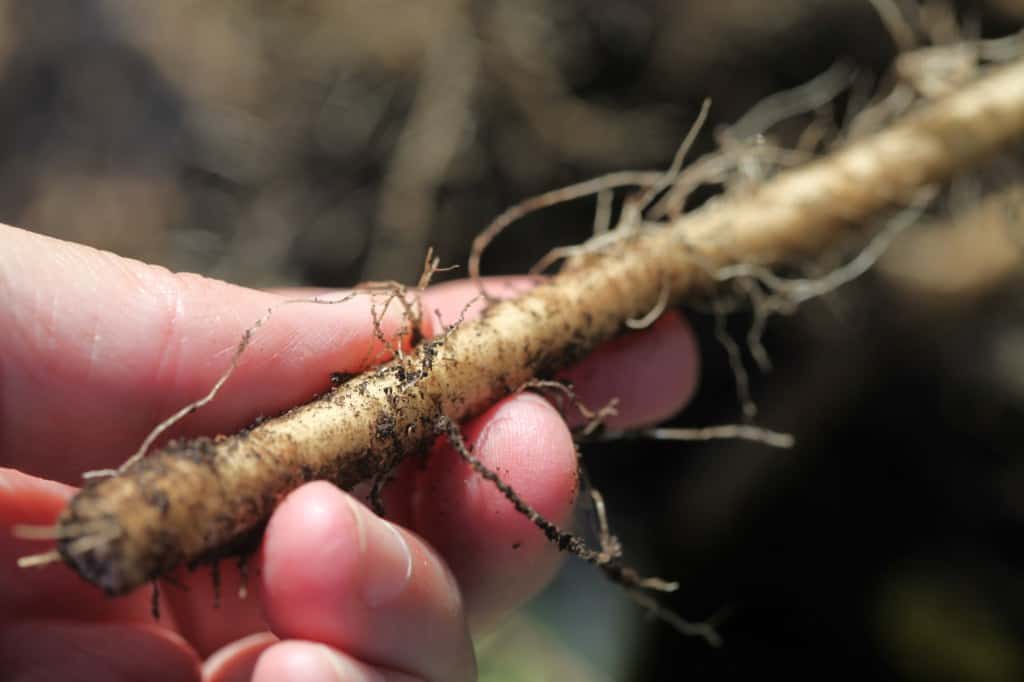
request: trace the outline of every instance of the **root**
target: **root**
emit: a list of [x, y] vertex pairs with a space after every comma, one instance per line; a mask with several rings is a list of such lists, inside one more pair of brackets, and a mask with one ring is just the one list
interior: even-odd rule
[[[453, 326], [407, 352], [400, 341], [390, 362], [334, 387], [318, 399], [232, 436], [175, 441], [144, 457], [135, 456], [111, 477], [89, 479], [61, 516], [54, 536], [63, 562], [110, 594], [123, 594], [176, 568], [250, 553], [278, 500], [308, 480], [327, 479], [346, 489], [388, 474], [403, 458], [428, 448], [439, 434], [461, 443], [453, 425], [478, 414], [531, 380], [550, 378], [626, 327], [627, 320], [644, 320], [654, 309], [693, 300], [742, 279], [757, 285], [765, 311], [783, 310], [846, 283], [869, 267], [890, 238], [887, 231], [847, 265], [819, 280], [787, 280], [768, 270], [773, 264], [797, 262], [822, 252], [883, 211], [901, 210], [907, 224], [922, 210], [917, 203], [922, 189], [939, 185], [1024, 135], [1024, 63], [1012, 63], [951, 94], [923, 105], [880, 133], [854, 140], [827, 156], [795, 168], [784, 167], [804, 156], [757, 143], [700, 160], [679, 176], [648, 209], [626, 202], [618, 227], [594, 237], [599, 246], [576, 251], [559, 274], [519, 298], [491, 305], [482, 319]], [[533, 198], [502, 214], [475, 243], [470, 275], [479, 280], [479, 256], [490, 239], [518, 216], [560, 201], [623, 185], [658, 186], [665, 173], [623, 173]], [[595, 550], [542, 519], [511, 491], [501, 491], [553, 541], [594, 563], [622, 585], [653, 587], [613, 558], [613, 548]], [[698, 178], [721, 178], [726, 193], [689, 214], [673, 217]], [[382, 306], [406, 305], [400, 289], [387, 285], [375, 291]], [[499, 479], [478, 465], [473, 467], [502, 490]], [[163, 423], [141, 453], [169, 427]], [[415, 339], [412, 327], [403, 341]]]
[[792, 166], [806, 162], [812, 157], [808, 154], [799, 150], [785, 150], [755, 136], [749, 139], [737, 138], [727, 133], [720, 136], [723, 147], [700, 158], [680, 174], [676, 182], [649, 210], [649, 217], [658, 220], [665, 218], [677, 219], [682, 215], [686, 201], [698, 187], [708, 185], [724, 185], [727, 190], [764, 181], [778, 168]]
[[664, 312], [668, 306], [670, 291], [669, 286], [665, 285], [661, 289], [658, 299], [650, 311], [640, 318], [631, 318], [624, 321], [625, 326], [632, 330], [640, 330], [645, 329], [652, 325]]
[[[677, 613], [661, 604], [648, 592], [626, 586], [626, 593], [633, 601], [646, 610], [654, 617], [666, 623], [685, 636], [702, 637], [711, 647], [719, 647], [723, 641], [711, 622], [695, 623], [687, 620]], [[605, 502], [602, 494], [590, 484], [583, 471], [581, 477], [587, 488], [598, 526], [598, 535], [602, 552], [613, 558], [621, 558], [622, 548], [618, 538], [611, 533], [607, 519]], [[658, 578], [646, 578], [639, 581], [640, 585], [644, 590], [664, 593], [677, 591], [678, 583], [665, 581]]]
[[12, 530], [12, 535], [17, 538], [28, 540], [55, 540], [61, 537], [61, 535], [65, 530], [57, 526], [45, 526], [26, 524], [16, 524]]
[[869, 0], [900, 52], [910, 51], [916, 47], [918, 42], [914, 29], [904, 16], [899, 6], [892, 0]]
[[[723, 282], [734, 281], [750, 299], [753, 307], [753, 320], [747, 334], [747, 347], [762, 373], [770, 370], [771, 362], [761, 340], [768, 321], [773, 314], [792, 314], [802, 304], [812, 299], [823, 297], [858, 278], [874, 266], [899, 236], [916, 223], [937, 195], [935, 187], [924, 187], [917, 193], [908, 206], [886, 222], [886, 226], [881, 230], [848, 262], [817, 278], [784, 279], [761, 265], [740, 264], [723, 267], [713, 273], [715, 280]], [[739, 347], [729, 334], [725, 326], [726, 309], [722, 299], [715, 299], [711, 305], [715, 320], [715, 337], [726, 352], [729, 364], [735, 380], [737, 395], [744, 417], [749, 420], [757, 415], [757, 407], [751, 398], [749, 376]]]
[[655, 171], [620, 171], [550, 191], [524, 200], [507, 209], [492, 221], [473, 241], [468, 263], [468, 271], [483, 296], [490, 302], [498, 300], [488, 293], [481, 278], [480, 263], [485, 250], [507, 227], [531, 213], [556, 205], [617, 188], [634, 186], [647, 187], [656, 185], [663, 177], [662, 173]]
[[[559, 549], [570, 553], [586, 562], [600, 567], [611, 580], [627, 588], [661, 591], [672, 591], [678, 588], [677, 584], [657, 578], [643, 578], [634, 570], [617, 562], [621, 550], [616, 543], [598, 550], [590, 548], [581, 537], [562, 530], [555, 524], [546, 519], [521, 498], [507, 483], [503, 482], [498, 474], [487, 467], [470, 452], [457, 425], [444, 417], [438, 421], [438, 430], [445, 435], [453, 448], [473, 469], [478, 475], [492, 483], [512, 504], [516, 510], [542, 531], [549, 541], [556, 545]], [[602, 526], [607, 529], [605, 521]]]
[[602, 551], [615, 558], [621, 557], [622, 553], [622, 547], [617, 537], [611, 534], [607, 518], [606, 506], [602, 494], [588, 482], [587, 485], [592, 505], [594, 510], [598, 525], [598, 533], [599, 541]]
[[369, 500], [370, 506], [374, 513], [383, 518], [386, 516], [386, 509], [383, 498], [383, 491], [386, 486], [393, 478], [393, 469], [375, 477], [372, 481], [369, 496]]
[[[116, 469], [91, 470], [83, 473], [83, 479], [99, 478], [118, 475], [145, 456], [156, 440], [171, 427], [213, 400], [234, 372], [257, 330], [268, 322], [277, 309], [284, 306], [299, 304], [335, 305], [347, 302], [360, 295], [378, 296], [384, 294], [386, 299], [379, 307], [375, 300], [371, 302], [371, 316], [375, 337], [390, 355], [401, 357], [404, 339], [408, 337], [412, 343], [417, 342], [422, 319], [419, 295], [415, 295], [410, 300], [408, 288], [399, 282], [372, 282], [360, 285], [355, 291], [337, 299], [322, 299], [318, 297], [286, 300], [268, 309], [264, 315], [244, 331], [235, 349], [228, 367], [205, 396], [186, 405], [156, 426], [146, 437], [135, 453]], [[382, 325], [390, 305], [397, 300], [403, 306], [406, 325], [397, 332], [397, 342], [393, 342], [384, 335]], [[456, 266], [442, 268], [431, 247], [426, 254], [422, 274], [415, 289], [417, 294], [427, 287], [435, 273], [449, 270]], [[373, 358], [367, 357], [363, 364], [370, 366], [376, 363]]]
[[505, 482], [471, 453], [457, 426], [443, 417], [439, 422], [438, 430], [446, 435], [453, 448], [473, 469], [478, 475], [492, 483], [516, 509], [542, 531], [549, 541], [577, 557], [600, 568], [612, 582], [624, 588], [632, 599], [684, 635], [702, 637], [712, 646], [720, 646], [721, 638], [711, 625], [704, 623], [692, 623], [658, 603], [648, 592], [672, 592], [678, 589], [678, 583], [654, 577], [642, 577], [633, 569], [620, 563], [622, 548], [617, 538], [611, 534], [607, 521], [603, 496], [594, 488], [589, 489], [599, 524], [600, 551], [590, 548], [581, 537], [564, 531], [541, 515], [527, 503]]
[[852, 260], [821, 277], [806, 279], [783, 279], [761, 265], [739, 264], [721, 268], [714, 275], [719, 282], [740, 278], [753, 278], [769, 289], [773, 295], [761, 302], [766, 313], [792, 311], [809, 300], [822, 297], [853, 281], [873, 267], [897, 237], [917, 222], [937, 194], [937, 188], [929, 186], [921, 189], [910, 201], [910, 205], [888, 221], [886, 225]]
[[594, 237], [607, 233], [611, 228], [612, 212], [612, 208], [614, 197], [613, 191], [609, 189], [603, 189], [598, 191], [596, 198], [594, 225], [593, 231]]
[[763, 335], [770, 317], [774, 311], [771, 300], [764, 293], [759, 283], [754, 280], [746, 280], [742, 279], [737, 281], [737, 287], [750, 299], [753, 317], [746, 336], [747, 349], [761, 373], [771, 372], [773, 365], [763, 342]]
[[658, 182], [648, 188], [638, 201], [638, 211], [641, 215], [659, 195], [676, 181], [682, 168], [683, 164], [688, 153], [707, 120], [711, 104], [710, 99], [705, 99], [698, 113], [697, 117], [678, 148], [668, 169]]
[[[339, 299], [324, 300], [319, 298], [286, 300], [268, 309], [264, 315], [243, 332], [242, 336], [233, 353], [229, 366], [214, 384], [207, 394], [195, 401], [190, 402], [152, 429], [135, 452], [121, 465], [116, 469], [91, 470], [83, 473], [83, 479], [99, 478], [118, 475], [143, 458], [155, 442], [163, 433], [186, 417], [212, 401], [237, 368], [238, 364], [257, 330], [269, 321], [275, 310], [283, 306], [299, 303], [334, 305], [346, 302], [354, 298], [359, 292], [354, 292]], [[374, 327], [379, 332], [379, 325]]]
[[[563, 381], [534, 379], [524, 383], [517, 391], [530, 390], [554, 390], [574, 407], [587, 422], [574, 434], [579, 438], [585, 438], [602, 428], [606, 419], [617, 414], [618, 398], [612, 398], [607, 404], [596, 410], [589, 408], [578, 396], [571, 385]], [[566, 404], [559, 405], [559, 410], [563, 417], [567, 416]]]
[[748, 140], [764, 133], [777, 124], [807, 112], [812, 112], [834, 100], [850, 86], [856, 74], [855, 68], [845, 62], [837, 62], [816, 77], [794, 88], [775, 93], [757, 103], [738, 121], [728, 128], [727, 135], [738, 141]]
[[112, 476], [122, 473], [129, 467], [143, 458], [157, 438], [185, 417], [193, 413], [213, 400], [238, 366], [239, 360], [251, 341], [254, 331], [271, 317], [273, 309], [269, 309], [267, 313], [243, 333], [242, 337], [233, 354], [229, 367], [215, 383], [208, 393], [199, 399], [186, 405], [160, 423], [148, 434], [139, 447], [118, 469], [106, 469], [83, 472], [83, 479], [88, 479]]
[[540, 259], [529, 269], [528, 274], [533, 275], [540, 275], [560, 261], [601, 253], [623, 243], [635, 235], [639, 228], [636, 227], [636, 220], [626, 216], [636, 216], [636, 204], [631, 206], [627, 204], [627, 210], [623, 210], [625, 215], [615, 230], [604, 232], [581, 244], [553, 248]]
[[780, 449], [789, 449], [795, 445], [795, 439], [792, 435], [748, 424], [726, 424], [713, 426], [693, 428], [669, 428], [665, 427], [614, 432], [607, 432], [601, 436], [599, 440], [613, 440], [633, 438], [656, 440], [687, 441], [704, 441], [724, 439], [749, 441]]
[[38, 567], [60, 562], [63, 560], [60, 552], [55, 549], [49, 551], [33, 555], [22, 556], [17, 559], [17, 565], [21, 568], [25, 568]]
[[473, 469], [478, 475], [492, 483], [512, 504], [516, 510], [543, 532], [545, 536], [561, 550], [566, 551], [589, 563], [601, 566], [608, 564], [616, 558], [610, 554], [589, 548], [581, 537], [564, 531], [541, 515], [527, 503], [507, 484], [503, 481], [497, 473], [490, 469], [471, 453], [463, 438], [458, 426], [443, 416], [438, 422], [438, 432], [446, 435], [451, 446]]
[[722, 645], [722, 639], [713, 624], [707, 622], [697, 623], [691, 622], [683, 618], [673, 611], [665, 607], [649, 594], [635, 590], [628, 590], [628, 594], [635, 602], [649, 611], [652, 616], [664, 622], [684, 636], [701, 637], [711, 646], [717, 648]]
[[744, 418], [750, 420], [757, 416], [758, 409], [751, 396], [749, 377], [739, 347], [729, 334], [725, 326], [726, 314], [716, 302], [713, 306], [715, 322], [714, 329], [714, 336], [726, 353], [729, 365], [734, 377], [737, 396]]
[[[695, 121], [678, 148], [669, 169], [648, 185], [643, 195], [633, 200], [627, 198], [623, 208], [623, 214], [614, 232], [610, 232], [610, 209], [602, 204], [601, 194], [610, 192], [610, 186], [597, 190], [593, 184], [581, 183], [555, 192], [577, 188], [598, 194], [598, 202], [595, 212], [595, 226], [593, 238], [582, 244], [553, 248], [529, 269], [529, 275], [539, 275], [561, 260], [600, 252], [623, 242], [639, 229], [644, 213], [665, 190], [676, 183], [686, 156], [704, 125], [710, 109], [710, 100], [705, 99]], [[647, 323], [634, 327], [627, 321], [631, 328], [641, 329], [654, 322], [656, 315]], [[667, 303], [667, 293], [665, 303], [661, 303], [662, 309]], [[471, 257], [471, 273], [473, 262]]]

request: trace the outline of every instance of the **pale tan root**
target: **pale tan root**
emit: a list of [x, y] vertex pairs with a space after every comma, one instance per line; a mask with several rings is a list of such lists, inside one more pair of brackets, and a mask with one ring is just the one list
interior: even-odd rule
[[742, 141], [762, 134], [779, 123], [803, 113], [812, 112], [832, 101], [848, 88], [856, 73], [852, 66], [844, 62], [837, 62], [822, 73], [808, 81], [796, 87], [770, 95], [756, 104], [736, 122], [725, 131], [729, 137]]
[[487, 248], [507, 227], [529, 214], [551, 206], [621, 187], [650, 187], [661, 181], [663, 173], [656, 171], [621, 171], [598, 177], [531, 197], [505, 210], [477, 235], [472, 244], [468, 264], [469, 274], [477, 283], [484, 296], [493, 301], [482, 284], [480, 264], [483, 254]]
[[748, 424], [722, 424], [712, 426], [687, 428], [661, 427], [628, 431], [609, 431], [601, 435], [601, 440], [614, 440], [626, 438], [637, 438], [655, 440], [682, 441], [744, 440], [782, 449], [792, 448], [795, 444], [795, 438], [790, 434], [776, 431]]
[[[124, 472], [128, 467], [144, 457], [158, 438], [170, 428], [186, 417], [211, 402], [235, 371], [241, 358], [251, 342], [256, 331], [269, 320], [278, 307], [300, 303], [333, 305], [346, 302], [357, 296], [355, 292], [338, 299], [324, 299], [318, 298], [286, 300], [268, 309], [266, 313], [244, 331], [240, 340], [234, 350], [228, 367], [204, 396], [184, 406], [161, 422], [149, 432], [137, 450], [123, 463], [116, 469], [91, 470], [83, 473], [83, 478], [87, 479], [113, 476]], [[375, 318], [375, 325], [379, 333], [379, 323]]]
[[[517, 392], [528, 390], [542, 391], [547, 390], [554, 390], [571, 405], [577, 409], [587, 423], [574, 434], [578, 437], [585, 437], [590, 435], [602, 426], [607, 418], [618, 414], [618, 398], [613, 398], [605, 405], [595, 410], [586, 405], [577, 395], [570, 384], [556, 380], [532, 379], [520, 386]], [[562, 401], [558, 407], [563, 416], [566, 417], [566, 405]]]
[[64, 559], [58, 550], [54, 549], [43, 553], [19, 557], [17, 561], [18, 568], [30, 568], [43, 566], [59, 562]]
[[[733, 282], [753, 305], [753, 320], [747, 334], [747, 346], [759, 369], [764, 372], [771, 368], [771, 361], [761, 341], [764, 329], [770, 317], [777, 314], [789, 315], [796, 311], [802, 302], [824, 296], [860, 277], [872, 267], [902, 233], [915, 224], [937, 193], [934, 188], [926, 187], [918, 192], [910, 205], [885, 222], [885, 226], [848, 262], [819, 277], [790, 279], [778, 276], [768, 268], [760, 265], [740, 264], [723, 267], [713, 272], [714, 279], [723, 282]], [[726, 299], [718, 298], [711, 305], [715, 318], [715, 336], [725, 351], [735, 379], [737, 394], [744, 416], [749, 419], [756, 415], [757, 408], [750, 395], [749, 380], [739, 347], [725, 329]]]
[[[419, 296], [413, 296], [410, 300], [408, 287], [398, 282], [367, 282], [358, 286], [356, 291], [335, 299], [326, 299], [318, 297], [285, 300], [267, 310], [265, 314], [243, 332], [242, 336], [233, 353], [228, 367], [204, 396], [187, 404], [161, 422], [149, 432], [137, 450], [116, 469], [91, 470], [82, 474], [84, 479], [96, 478], [117, 475], [144, 456], [161, 435], [184, 418], [211, 402], [234, 372], [257, 330], [269, 321], [275, 310], [281, 307], [297, 304], [335, 305], [347, 302], [362, 294], [373, 296], [379, 293], [387, 294], [381, 311], [375, 303], [371, 302], [371, 315], [375, 336], [384, 346], [390, 355], [402, 356], [403, 339], [419, 329], [422, 318]], [[395, 343], [387, 338], [381, 326], [390, 304], [397, 299], [403, 305], [407, 325], [399, 330]], [[434, 274], [453, 269], [458, 266], [441, 267], [439, 259], [434, 256], [432, 248], [427, 248], [422, 274], [414, 290], [419, 293], [428, 286]], [[368, 356], [363, 364], [368, 365], [376, 364]]]
[[740, 263], [762, 266], [812, 256], [880, 210], [909, 205], [922, 188], [940, 183], [996, 152], [1024, 133], [1024, 64], [1014, 63], [922, 108], [882, 132], [853, 142], [828, 156], [780, 174], [760, 185], [727, 195], [665, 226], [649, 223], [608, 248], [571, 258], [561, 274], [516, 300], [494, 304], [482, 319], [460, 326], [377, 369], [342, 384], [319, 399], [235, 436], [173, 444], [133, 464], [116, 477], [90, 481], [61, 517], [62, 527], [104, 522], [117, 531], [97, 534], [103, 541], [63, 538], [57, 542], [65, 562], [111, 594], [123, 593], [180, 565], [236, 553], [256, 536], [280, 498], [308, 480], [322, 477], [347, 489], [388, 471], [402, 458], [429, 445], [443, 429], [439, 426], [473, 416], [535, 377], [549, 377], [656, 307], [665, 290], [671, 305], [714, 286], [713, 272]]
[[[645, 609], [654, 617], [669, 625], [678, 632], [686, 636], [695, 636], [703, 638], [710, 646], [718, 647], [723, 642], [712, 621], [700, 622], [691, 622], [672, 610], [666, 608], [644, 590], [656, 592], [670, 593], [678, 590], [680, 584], [656, 578], [641, 579], [636, 586], [625, 585], [628, 595], [639, 605]], [[622, 556], [622, 548], [618, 538], [611, 533], [607, 520], [605, 503], [602, 495], [596, 488], [590, 487], [589, 494], [597, 520], [599, 541], [602, 552], [613, 560]]]
[[728, 363], [734, 377], [736, 394], [744, 419], [751, 420], [757, 415], [758, 409], [751, 395], [749, 377], [739, 347], [726, 328], [726, 313], [717, 301], [713, 301], [712, 305], [714, 316], [714, 334], [715, 338], [726, 353]]

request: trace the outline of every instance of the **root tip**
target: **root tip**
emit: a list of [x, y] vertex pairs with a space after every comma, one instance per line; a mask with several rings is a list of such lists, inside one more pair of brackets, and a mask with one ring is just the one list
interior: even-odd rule
[[82, 477], [83, 479], [88, 480], [96, 478], [111, 477], [117, 476], [120, 472], [116, 469], [102, 469], [100, 470], [92, 470], [83, 472]]
[[12, 535], [16, 538], [24, 540], [54, 540], [60, 537], [58, 527], [54, 525], [16, 524], [11, 528]]
[[27, 568], [38, 567], [62, 561], [62, 557], [58, 551], [54, 549], [48, 552], [20, 557], [17, 560], [17, 565], [21, 568]]

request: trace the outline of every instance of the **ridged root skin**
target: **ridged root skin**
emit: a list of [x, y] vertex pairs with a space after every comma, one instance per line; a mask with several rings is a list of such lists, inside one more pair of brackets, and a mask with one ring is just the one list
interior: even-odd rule
[[574, 259], [561, 274], [517, 299], [492, 305], [483, 317], [419, 345], [413, 352], [338, 386], [317, 399], [237, 435], [173, 443], [138, 462], [116, 477], [90, 481], [71, 502], [58, 521], [59, 551], [67, 564], [111, 595], [123, 594], [180, 566], [235, 553], [258, 536], [278, 500], [307, 480], [327, 479], [346, 489], [388, 474], [399, 460], [428, 446], [438, 434], [442, 417], [456, 422], [479, 413], [532, 378], [548, 376], [583, 357], [598, 344], [621, 331], [626, 320], [643, 317], [664, 297], [666, 287], [673, 304], [712, 284], [714, 270], [737, 262], [766, 264], [818, 252], [844, 231], [883, 209], [904, 204], [925, 185], [942, 182], [1002, 148], [1024, 132], [1024, 64], [1014, 63], [943, 99], [931, 103], [886, 130], [777, 177], [742, 195], [727, 195], [667, 225], [640, 230], [604, 251]]

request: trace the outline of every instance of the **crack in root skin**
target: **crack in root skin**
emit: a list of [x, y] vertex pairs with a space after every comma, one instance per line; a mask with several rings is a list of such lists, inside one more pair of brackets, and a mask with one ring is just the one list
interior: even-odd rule
[[[430, 445], [443, 423], [455, 423], [475, 415], [532, 378], [548, 378], [624, 328], [626, 320], [643, 318], [665, 296], [671, 305], [713, 284], [715, 270], [737, 263], [767, 264], [785, 257], [816, 252], [844, 230], [882, 209], [906, 204], [920, 187], [941, 181], [1001, 148], [1024, 131], [1024, 64], [1014, 64], [924, 108], [882, 132], [857, 141], [826, 157], [780, 174], [749, 192], [728, 195], [693, 213], [653, 229], [640, 229], [607, 248], [571, 260], [562, 273], [516, 300], [493, 304], [481, 319], [461, 325], [374, 370], [335, 387], [316, 400], [233, 436], [173, 443], [126, 468], [115, 477], [90, 480], [59, 518], [58, 548], [65, 563], [110, 594], [123, 594], [180, 565], [222, 555], [225, 548], [259, 529], [282, 497], [309, 479], [327, 479], [346, 489], [388, 473], [401, 459]], [[561, 547], [586, 553], [572, 538], [548, 528]]]

